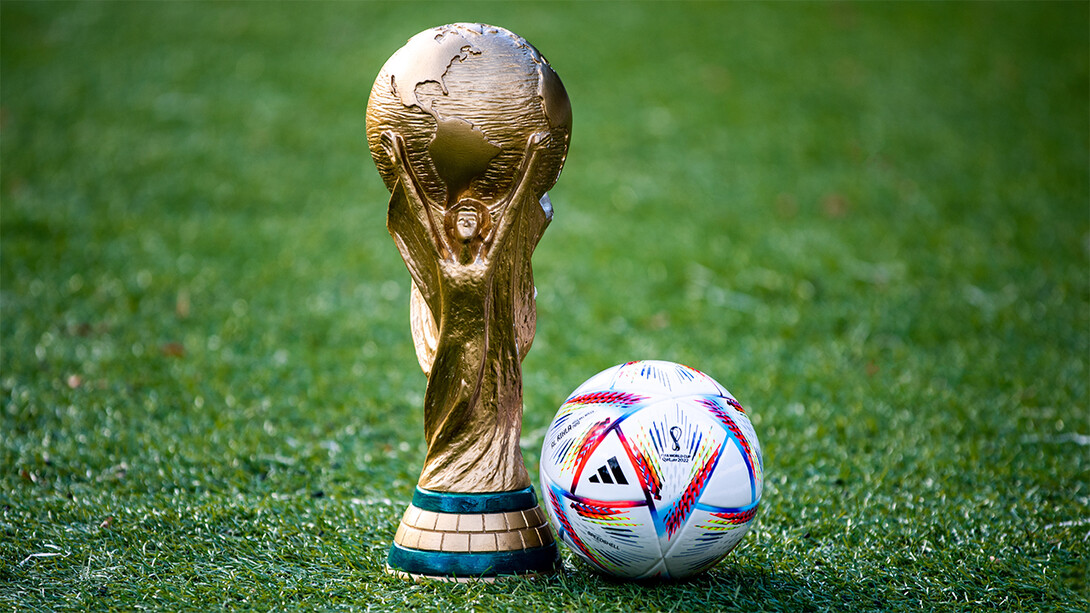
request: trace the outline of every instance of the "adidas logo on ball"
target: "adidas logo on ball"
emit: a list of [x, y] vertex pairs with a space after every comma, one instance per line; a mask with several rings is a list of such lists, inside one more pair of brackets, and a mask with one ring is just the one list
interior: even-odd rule
[[597, 470], [597, 474], [592, 474], [589, 479], [590, 482], [595, 483], [626, 485], [629, 483], [622, 470], [616, 456], [613, 456], [608, 460], [606, 465], [600, 466]]

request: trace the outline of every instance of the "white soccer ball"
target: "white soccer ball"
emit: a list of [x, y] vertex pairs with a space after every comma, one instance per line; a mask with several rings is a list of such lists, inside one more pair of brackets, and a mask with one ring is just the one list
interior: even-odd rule
[[759, 442], [745, 410], [725, 388], [703, 373], [679, 364], [661, 361], [638, 361], [619, 365], [595, 375], [574, 391], [557, 413], [546, 434], [541, 455], [541, 482], [544, 504], [556, 533], [576, 554], [601, 571], [625, 578], [681, 578], [701, 572], [718, 563], [738, 544], [754, 520], [762, 494], [763, 463]]

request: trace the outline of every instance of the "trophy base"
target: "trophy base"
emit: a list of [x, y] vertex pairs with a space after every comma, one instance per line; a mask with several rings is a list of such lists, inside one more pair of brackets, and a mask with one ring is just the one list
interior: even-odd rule
[[490, 581], [504, 576], [553, 574], [561, 567], [559, 553], [545, 516], [539, 506], [532, 488], [510, 492], [478, 494], [435, 492], [418, 488], [401, 521], [387, 560], [386, 572], [415, 580], [471, 581], [476, 580]]

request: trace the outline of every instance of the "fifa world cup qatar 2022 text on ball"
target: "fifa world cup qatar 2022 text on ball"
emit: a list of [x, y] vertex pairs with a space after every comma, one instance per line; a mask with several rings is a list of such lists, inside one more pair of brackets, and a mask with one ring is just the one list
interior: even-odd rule
[[738, 544], [754, 520], [762, 496], [763, 462], [759, 442], [745, 410], [723, 386], [699, 371], [672, 362], [640, 361], [623, 364], [599, 373], [577, 388], [560, 408], [546, 433], [541, 456], [542, 497], [555, 531], [573, 551], [600, 571], [626, 578], [683, 578], [703, 571], [718, 563]]

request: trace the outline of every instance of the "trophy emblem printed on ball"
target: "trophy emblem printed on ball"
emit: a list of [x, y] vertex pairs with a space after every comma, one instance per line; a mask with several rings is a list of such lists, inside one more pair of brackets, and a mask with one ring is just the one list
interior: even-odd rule
[[553, 213], [546, 191], [557, 181], [567, 153], [571, 129], [571, 106], [561, 81], [541, 54], [524, 39], [500, 27], [459, 23], [429, 29], [413, 37], [384, 64], [373, 86], [367, 108], [367, 137], [373, 159], [391, 195], [386, 224], [411, 275], [410, 322], [418, 360], [428, 378], [423, 407], [427, 454], [414, 496], [399, 525], [387, 562], [388, 571], [413, 578], [463, 579], [552, 572], [560, 567], [557, 548], [530, 482], [519, 445], [523, 404], [521, 363], [533, 342], [536, 318], [531, 256]]

